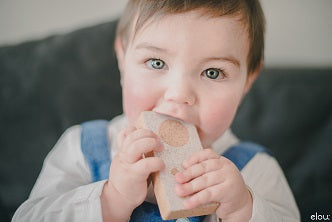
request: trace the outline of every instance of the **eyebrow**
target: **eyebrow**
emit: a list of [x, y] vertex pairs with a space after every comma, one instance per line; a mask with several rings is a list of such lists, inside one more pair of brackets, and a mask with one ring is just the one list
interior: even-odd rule
[[135, 49], [145, 49], [158, 52], [162, 52], [165, 53], [170, 54], [168, 50], [163, 48], [157, 47], [148, 43], [147, 43], [144, 42], [140, 44], [135, 47]]
[[[234, 65], [238, 67], [240, 67], [240, 63], [238, 59], [237, 59], [233, 56], [229, 55], [231, 56], [219, 57], [211, 57], [204, 59], [204, 62], [215, 61], [219, 61], [232, 63]], [[136, 46], [135, 49], [145, 49], [157, 52], [161, 52], [163, 53], [170, 54], [170, 52], [166, 49], [162, 48], [152, 45], [149, 43], [143, 42]]]
[[234, 65], [238, 67], [240, 67], [240, 64], [239, 60], [234, 57], [230, 55], [231, 56], [219, 57], [211, 57], [204, 59], [205, 62], [212, 61], [219, 61], [232, 63]]

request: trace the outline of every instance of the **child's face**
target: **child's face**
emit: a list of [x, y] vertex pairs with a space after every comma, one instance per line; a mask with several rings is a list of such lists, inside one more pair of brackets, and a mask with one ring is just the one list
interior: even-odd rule
[[122, 49], [117, 48], [119, 62], [123, 80], [123, 99], [124, 111], [130, 124], [134, 124], [141, 112], [150, 110], [178, 118], [193, 124], [197, 127], [203, 146], [208, 147], [229, 128], [242, 98], [250, 87], [252, 75], [247, 79], [247, 58], [249, 46], [248, 35], [245, 27], [237, 18], [231, 17], [207, 18], [198, 11], [177, 15], [170, 15], [146, 23], [138, 32], [133, 40], [129, 43], [125, 52], [119, 53]]

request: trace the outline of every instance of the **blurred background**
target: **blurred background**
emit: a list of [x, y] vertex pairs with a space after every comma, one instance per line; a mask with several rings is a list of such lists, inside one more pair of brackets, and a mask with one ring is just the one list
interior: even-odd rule
[[[332, 0], [294, 0], [290, 1], [286, 0], [261, 0], [266, 15], [267, 23], [266, 46], [266, 66], [273, 67], [285, 66], [294, 67], [332, 67]], [[54, 34], [66, 33], [80, 28], [108, 21], [118, 17], [126, 4], [127, 0], [59, 0], [55, 1], [51, 0], [0, 0], [0, 45], [10, 45], [29, 40], [39, 39]]]

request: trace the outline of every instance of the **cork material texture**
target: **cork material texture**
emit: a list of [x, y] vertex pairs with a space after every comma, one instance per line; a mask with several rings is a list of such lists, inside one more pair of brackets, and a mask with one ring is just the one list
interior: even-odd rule
[[186, 159], [193, 153], [203, 149], [196, 128], [192, 125], [177, 119], [150, 111], [145, 112], [142, 112], [140, 117], [136, 123], [136, 128], [145, 128], [151, 130], [159, 136], [164, 146], [164, 150], [161, 152], [155, 152], [153, 155], [161, 158], [165, 164], [165, 170], [152, 174], [152, 180], [154, 188], [154, 191], [160, 211], [163, 220], [168, 220], [186, 217], [205, 215], [214, 213], [219, 204], [214, 203], [203, 205], [194, 209], [188, 210], [184, 208], [183, 203], [184, 198], [180, 198], [175, 194], [174, 189], [176, 183], [173, 176], [178, 172], [183, 170], [182, 166], [182, 162]]
[[179, 147], [183, 146], [187, 143], [188, 143], [189, 138], [189, 134], [187, 128], [180, 122], [176, 120], [166, 120], [161, 123], [159, 130], [159, 135], [163, 142], [171, 146], [175, 147]]

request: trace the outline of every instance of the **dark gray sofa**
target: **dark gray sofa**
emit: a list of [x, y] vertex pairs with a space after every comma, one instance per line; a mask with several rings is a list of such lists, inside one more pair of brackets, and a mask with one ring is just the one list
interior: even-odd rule
[[[43, 160], [65, 129], [69, 126], [93, 119], [109, 119], [122, 112], [119, 74], [113, 50], [114, 33], [116, 22], [110, 22], [69, 33], [12, 46], [0, 47], [0, 221], [9, 221], [17, 207], [27, 198], [42, 166]], [[301, 211], [303, 221], [309, 221], [312, 214], [331, 214], [332, 186], [332, 68], [324, 69], [265, 68], [258, 80], [240, 108], [232, 128], [241, 139], [255, 141], [269, 147], [279, 161], [288, 179]]]

